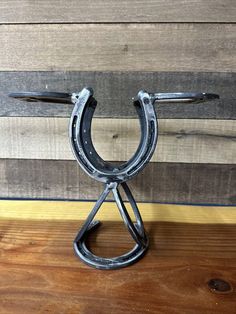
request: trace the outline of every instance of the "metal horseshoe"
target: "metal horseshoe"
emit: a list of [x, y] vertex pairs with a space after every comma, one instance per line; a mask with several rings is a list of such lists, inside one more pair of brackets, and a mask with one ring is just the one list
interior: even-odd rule
[[[84, 262], [90, 266], [100, 269], [116, 269], [127, 266], [132, 264], [142, 257], [148, 248], [148, 238], [146, 234], [141, 216], [134, 198], [126, 182], [140, 172], [150, 160], [156, 147], [158, 136], [158, 127], [157, 118], [154, 106], [155, 102], [178, 102], [182, 103], [195, 102], [201, 102], [218, 98], [220, 97], [216, 94], [198, 93], [149, 93], [145, 91], [140, 91], [133, 102], [139, 118], [141, 133], [141, 137], [139, 145], [134, 155], [126, 162], [121, 165], [116, 166], [104, 160], [99, 156], [94, 147], [91, 136], [91, 125], [94, 112], [97, 105], [97, 101], [93, 96], [93, 90], [90, 88], [85, 88], [78, 93], [67, 94], [65, 93], [12, 93], [9, 96], [28, 101], [41, 101], [67, 103], [74, 103], [74, 108], [70, 120], [69, 133], [70, 141], [72, 150], [76, 159], [85, 172], [94, 179], [105, 184], [104, 189], [74, 241], [74, 249], [77, 256]], [[135, 243], [134, 248], [124, 255], [111, 258], [98, 257], [87, 248], [86, 241], [90, 233], [98, 226], [100, 222], [93, 219], [110, 192], [113, 194], [116, 203], [121, 216]], [[119, 189], [121, 186], [133, 210], [136, 222], [133, 222], [122, 199]]]

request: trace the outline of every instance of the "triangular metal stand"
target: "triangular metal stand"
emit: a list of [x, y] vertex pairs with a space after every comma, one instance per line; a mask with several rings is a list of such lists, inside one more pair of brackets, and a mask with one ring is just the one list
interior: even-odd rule
[[[132, 264], [138, 260], [143, 255], [146, 250], [148, 246], [148, 239], [145, 232], [142, 219], [136, 203], [130, 190], [126, 182], [120, 183], [126, 195], [133, 210], [136, 220], [134, 224], [128, 212], [118, 189], [119, 183], [115, 182], [106, 184], [104, 190], [97, 201], [93, 209], [90, 213], [86, 221], [77, 235], [74, 241], [74, 246], [75, 252], [84, 262], [90, 266], [100, 269], [115, 269], [127, 266]], [[108, 195], [112, 191], [116, 203], [122, 218], [127, 228], [130, 233], [136, 244], [132, 250], [125, 254], [117, 257], [111, 258], [103, 258], [95, 255], [87, 248], [86, 244], [86, 240], [90, 232], [96, 227], [101, 223], [101, 222], [93, 220], [96, 214]]]

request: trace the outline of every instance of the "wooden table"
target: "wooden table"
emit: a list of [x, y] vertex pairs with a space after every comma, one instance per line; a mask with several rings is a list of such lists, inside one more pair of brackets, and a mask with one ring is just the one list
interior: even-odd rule
[[[127, 313], [188, 313], [236, 313], [236, 208], [229, 207], [179, 206], [175, 205], [139, 204], [145, 221], [145, 225], [150, 238], [150, 249], [144, 258], [131, 267], [114, 271], [95, 270], [83, 264], [73, 253], [72, 242], [84, 218], [92, 206], [92, 203], [80, 202], [0, 201], [0, 314], [64, 313], [68, 314]], [[106, 203], [100, 218], [105, 221], [102, 228], [88, 240], [94, 252], [106, 256], [111, 256], [123, 253], [131, 247], [132, 241], [115, 214], [114, 205]]]

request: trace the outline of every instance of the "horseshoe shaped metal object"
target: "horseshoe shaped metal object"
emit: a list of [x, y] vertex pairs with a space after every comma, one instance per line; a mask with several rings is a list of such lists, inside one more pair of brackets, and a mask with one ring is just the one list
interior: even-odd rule
[[[148, 248], [148, 238], [146, 234], [141, 216], [134, 198], [126, 182], [140, 172], [150, 160], [156, 147], [158, 136], [158, 124], [154, 105], [156, 101], [159, 102], [201, 102], [218, 98], [220, 97], [216, 94], [198, 93], [149, 93], [145, 91], [140, 91], [134, 101], [134, 105], [136, 109], [139, 119], [141, 131], [141, 137], [139, 145], [133, 157], [122, 165], [116, 166], [104, 160], [99, 156], [94, 147], [91, 136], [91, 123], [97, 102], [93, 96], [93, 90], [90, 88], [85, 88], [78, 93], [67, 94], [65, 93], [35, 93], [31, 92], [25, 93], [13, 93], [8, 95], [22, 100], [31, 101], [44, 101], [49, 102], [72, 103], [75, 105], [70, 119], [69, 132], [70, 141], [72, 150], [76, 159], [85, 172], [93, 178], [105, 184], [104, 190], [97, 201], [84, 224], [74, 240], [74, 249], [77, 256], [84, 262], [90, 266], [100, 269], [116, 269], [127, 266], [132, 264], [142, 257]], [[127, 253], [123, 255], [111, 258], [105, 258], [94, 255], [88, 248], [86, 244], [86, 239], [93, 230], [98, 227], [100, 222], [93, 220], [96, 214], [110, 192], [113, 193], [114, 198], [121, 216], [135, 243], [133, 249]], [[119, 186], [121, 186], [133, 210], [136, 221], [134, 223], [129, 214], [119, 191]]]

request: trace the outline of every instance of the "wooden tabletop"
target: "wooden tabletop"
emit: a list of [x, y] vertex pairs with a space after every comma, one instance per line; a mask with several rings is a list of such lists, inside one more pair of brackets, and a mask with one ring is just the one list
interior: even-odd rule
[[[110, 271], [95, 270], [85, 265], [73, 253], [72, 242], [79, 228], [92, 203], [64, 202], [0, 201], [0, 208], [0, 310], [0, 314], [55, 313], [77, 314], [112, 313], [182, 313], [236, 313], [236, 208], [229, 207], [180, 206], [174, 205], [140, 204], [141, 211], [144, 215], [145, 225], [150, 238], [150, 248], [145, 257], [134, 265], [120, 270]], [[97, 255], [112, 256], [124, 253], [132, 246], [132, 241], [122, 224], [113, 214], [104, 219], [112, 203], [107, 203], [102, 218], [104, 222], [102, 226], [89, 240], [89, 245]], [[115, 212], [112, 207], [110, 211]]]

